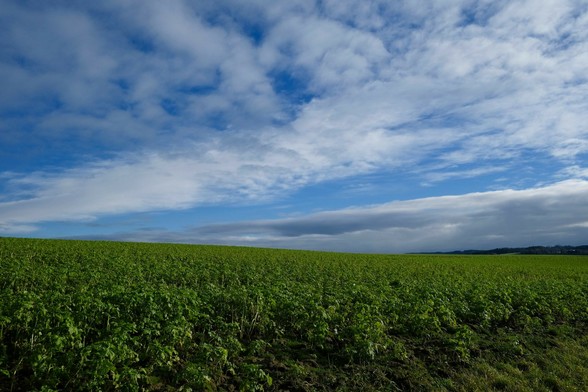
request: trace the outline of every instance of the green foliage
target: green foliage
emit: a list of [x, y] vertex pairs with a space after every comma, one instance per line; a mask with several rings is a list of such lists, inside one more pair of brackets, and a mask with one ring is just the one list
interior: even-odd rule
[[[0, 238], [0, 390], [162, 391], [277, 390], [460, 390], [493, 388], [497, 390], [584, 389], [588, 370], [586, 335], [588, 318], [588, 258], [569, 256], [359, 255], [228, 247], [14, 239]], [[564, 358], [573, 368], [538, 363], [542, 353]]]

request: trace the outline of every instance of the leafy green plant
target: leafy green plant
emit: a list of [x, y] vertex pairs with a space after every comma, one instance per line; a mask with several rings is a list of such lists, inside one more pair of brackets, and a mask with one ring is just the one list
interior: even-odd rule
[[[360, 255], [228, 247], [43, 240], [0, 238], [0, 390], [170, 391], [273, 390], [453, 390], [482, 388], [484, 377], [496, 388], [541, 390], [545, 384], [580, 389], [585, 387], [581, 373], [588, 374], [586, 334], [588, 330], [588, 262], [583, 257], [539, 256]], [[574, 371], [540, 362], [541, 353], [564, 356]], [[524, 366], [530, 376], [520, 377], [519, 366]]]

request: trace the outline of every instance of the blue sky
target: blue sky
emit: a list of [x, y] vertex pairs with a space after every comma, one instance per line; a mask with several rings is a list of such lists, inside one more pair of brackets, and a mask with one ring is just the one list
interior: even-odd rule
[[580, 245], [588, 240], [588, 3], [578, 0], [491, 1], [487, 0], [389, 1], [311, 0], [267, 1], [110, 0], [99, 1], [3, 1], [0, 8], [0, 236], [79, 238], [224, 244], [363, 252], [405, 252], [561, 244]]

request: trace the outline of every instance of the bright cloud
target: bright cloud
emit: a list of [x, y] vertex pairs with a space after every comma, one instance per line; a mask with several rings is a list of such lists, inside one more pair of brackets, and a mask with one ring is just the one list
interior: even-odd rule
[[[584, 180], [588, 150], [588, 80], [584, 74], [588, 61], [588, 8], [579, 0], [512, 1], [458, 0], [413, 2], [300, 0], [280, 2], [222, 0], [217, 2], [124, 0], [91, 4], [81, 1], [41, 3], [6, 1], [0, 8], [0, 80], [0, 230], [6, 233], [41, 232], [48, 222], [85, 222], [115, 215], [183, 210], [189, 215], [194, 207], [255, 203], [259, 206], [281, 202], [318, 210], [331, 210], [328, 191], [320, 202], [296, 198], [322, 184], [334, 194], [344, 181], [355, 181], [369, 189], [380, 189], [373, 178], [395, 177], [395, 190], [412, 189], [399, 196], [386, 188], [388, 200], [399, 198], [434, 202], [423, 195], [486, 192], [493, 189], [549, 189], [565, 179]], [[365, 243], [378, 243], [379, 234], [409, 235], [410, 229], [389, 227], [341, 234], [331, 238], [358, 236]], [[338, 248], [315, 233], [308, 237], [280, 236], [283, 245]], [[434, 211], [439, 226], [457, 232], [468, 217]], [[348, 205], [371, 204], [371, 198], [348, 199]], [[491, 237], [499, 247], [506, 240], [494, 231]]]

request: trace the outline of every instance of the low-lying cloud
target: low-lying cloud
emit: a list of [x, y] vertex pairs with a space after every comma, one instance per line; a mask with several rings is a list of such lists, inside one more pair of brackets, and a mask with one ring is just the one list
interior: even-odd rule
[[179, 231], [149, 230], [130, 233], [117, 233], [114, 237], [122, 240], [225, 244], [342, 251], [390, 253], [428, 251], [448, 251], [462, 249], [484, 249], [507, 246], [519, 246], [568, 244], [577, 245], [585, 243], [588, 231], [588, 181], [568, 180], [544, 187], [524, 190], [507, 190], [399, 201], [368, 207], [354, 208], [318, 213], [294, 218], [240, 222], [201, 226]]

